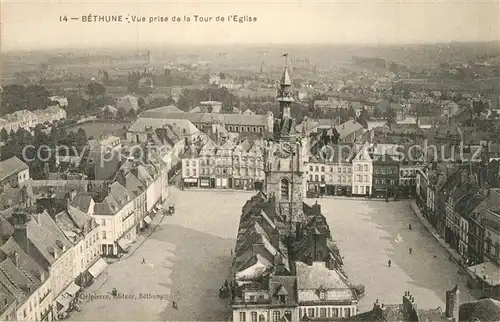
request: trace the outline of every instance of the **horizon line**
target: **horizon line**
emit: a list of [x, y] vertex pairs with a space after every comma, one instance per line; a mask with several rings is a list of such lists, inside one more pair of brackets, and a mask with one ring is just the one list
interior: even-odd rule
[[159, 47], [161, 48], [176, 47], [180, 48], [185, 47], [212, 47], [235, 46], [243, 46], [247, 47], [252, 46], [271, 46], [275, 47], [286, 46], [295, 46], [299, 45], [312, 46], [346, 46], [369, 47], [391, 46], [393, 47], [404, 46], [439, 45], [462, 44], [488, 44], [488, 43], [500, 45], [500, 39], [496, 40], [471, 40], [457, 41], [459, 40], [436, 42], [422, 42], [388, 43], [369, 43], [341, 42], [337, 43], [333, 42], [319, 42], [273, 43], [264, 43], [258, 42], [252, 43], [248, 42], [242, 43], [238, 42], [228, 43], [197, 44], [193, 43], [174, 42], [167, 44], [142, 44], [138, 45], [128, 44], [116, 44], [104, 46], [100, 45], [82, 46], [75, 47], [75, 46], [65, 47], [42, 47], [38, 49], [19, 48], [5, 49], [0, 49], [1, 54], [6, 54], [18, 52], [35, 52], [85, 50], [106, 50], [123, 48], [132, 49], [147, 49], [151, 47]]

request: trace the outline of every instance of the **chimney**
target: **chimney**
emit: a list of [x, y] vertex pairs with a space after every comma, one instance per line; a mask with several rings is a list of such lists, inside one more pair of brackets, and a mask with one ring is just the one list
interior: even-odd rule
[[295, 225], [295, 233], [296, 241], [300, 240], [302, 234], [301, 227], [300, 223], [298, 221]]
[[11, 259], [13, 263], [14, 263], [16, 267], [19, 267], [19, 254], [15, 251], [11, 253]]
[[271, 243], [274, 248], [276, 248], [276, 250], [280, 250], [279, 249], [280, 236], [278, 228], [276, 227], [271, 234]]
[[27, 236], [27, 224], [29, 220], [28, 214], [24, 213], [17, 213], [12, 215], [14, 231], [13, 235], [14, 239], [27, 254], [30, 254], [29, 249], [29, 240]]
[[446, 291], [446, 302], [445, 317], [455, 322], [459, 322], [459, 292], [460, 294], [457, 283], [454, 288], [450, 291]]
[[408, 290], [403, 297], [403, 303], [402, 307], [403, 313], [406, 319], [410, 321], [419, 321], [418, 313], [416, 304], [415, 303], [414, 298]]

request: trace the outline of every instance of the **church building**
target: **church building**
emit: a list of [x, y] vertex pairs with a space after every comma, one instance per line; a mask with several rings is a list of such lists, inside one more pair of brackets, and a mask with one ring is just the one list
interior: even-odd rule
[[318, 203], [311, 206], [304, 203], [306, 180], [305, 158], [303, 139], [296, 131], [296, 122], [290, 112], [290, 107], [293, 102], [292, 83], [286, 62], [277, 95], [279, 106], [279, 114], [274, 124], [273, 137], [265, 143], [264, 162], [265, 181], [262, 190], [245, 203], [242, 210], [231, 270], [232, 276], [230, 283], [221, 290], [221, 296], [229, 298], [233, 311], [233, 321], [247, 322], [284, 321], [301, 321], [319, 318], [326, 320], [352, 316], [357, 314], [357, 304], [363, 288], [352, 285], [343, 270], [342, 257], [331, 235], [330, 229]]

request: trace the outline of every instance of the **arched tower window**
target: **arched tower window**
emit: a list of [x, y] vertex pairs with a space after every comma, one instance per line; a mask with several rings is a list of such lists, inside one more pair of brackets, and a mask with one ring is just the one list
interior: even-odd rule
[[281, 199], [284, 200], [285, 200], [289, 198], [289, 183], [288, 179], [284, 178], [281, 181]]

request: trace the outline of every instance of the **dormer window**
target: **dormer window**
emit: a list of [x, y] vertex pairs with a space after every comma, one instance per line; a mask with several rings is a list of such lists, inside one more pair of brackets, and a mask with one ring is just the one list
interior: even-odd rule
[[326, 299], [326, 291], [322, 290], [319, 294], [319, 296], [320, 300], [325, 301]]

